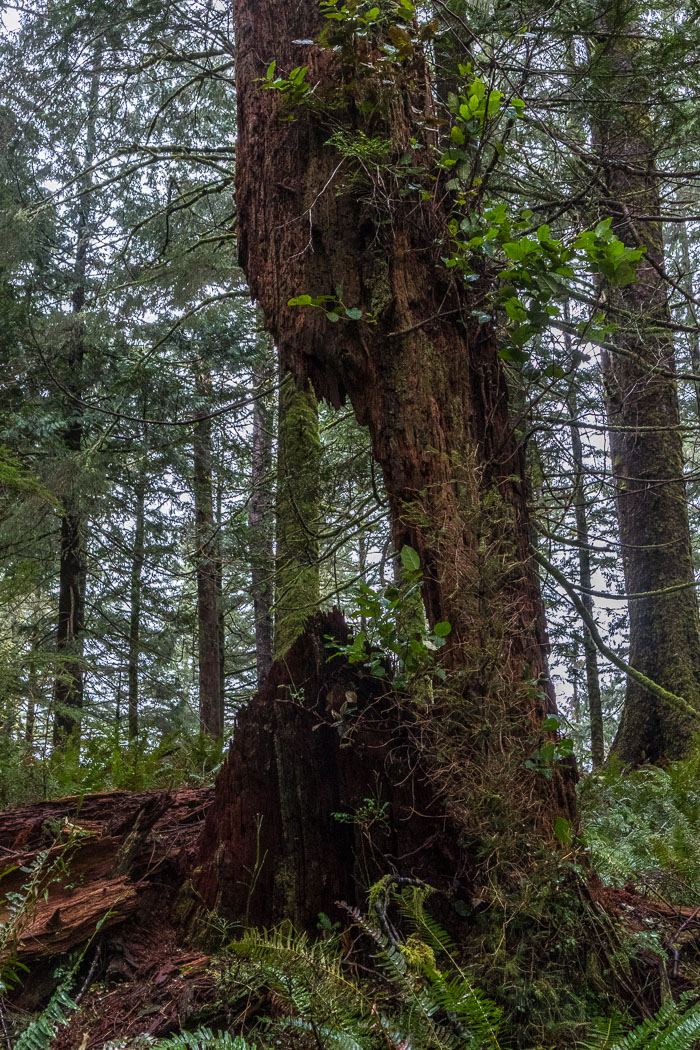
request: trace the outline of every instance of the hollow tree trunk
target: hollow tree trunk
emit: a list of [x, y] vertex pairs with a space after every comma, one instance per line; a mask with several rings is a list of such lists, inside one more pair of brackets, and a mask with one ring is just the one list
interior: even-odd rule
[[[429, 175], [425, 195], [407, 187], [388, 194], [387, 208], [329, 142], [323, 100], [350, 100], [332, 114], [346, 123], [345, 135], [362, 131], [388, 139], [398, 158], [424, 134], [413, 113], [429, 111], [427, 70], [417, 50], [409, 66], [354, 69], [361, 45], [343, 67], [334, 53], [303, 42], [316, 38], [322, 18], [315, 0], [240, 0], [235, 4], [239, 122], [237, 182], [241, 263], [283, 357], [302, 385], [305, 376], [317, 394], [337, 405], [347, 396], [370, 434], [399, 534], [420, 554], [428, 621], [449, 621], [453, 631], [443, 653], [449, 686], [436, 698], [419, 744], [403, 701], [374, 680], [327, 658], [323, 636], [342, 632], [323, 618], [273, 667], [269, 683], [241, 719], [216, 790], [194, 881], [199, 900], [230, 915], [268, 921], [286, 914], [308, 924], [312, 908], [328, 911], [337, 892], [358, 899], [363, 847], [366, 851], [365, 878], [386, 870], [420, 874], [442, 888], [474, 879], [482, 846], [507, 880], [514, 855], [551, 854], [556, 817], [574, 814], [569, 777], [556, 765], [546, 777], [525, 764], [541, 740], [542, 716], [554, 708], [545, 655], [543, 609], [530, 555], [522, 455], [509, 426], [507, 398], [494, 330], [472, 316], [487, 284], [465, 289], [442, 267], [447, 217]], [[258, 81], [273, 56], [281, 75], [306, 64], [319, 102], [282, 121], [276, 92], [262, 90]], [[287, 305], [298, 294], [340, 296], [348, 309], [363, 311], [363, 320], [330, 320], [323, 309]], [[382, 839], [380, 818], [365, 841], [356, 807], [369, 797], [388, 803], [388, 835]], [[493, 801], [505, 792], [516, 838], [502, 854]], [[352, 809], [347, 823], [333, 819], [339, 801]], [[347, 706], [361, 711], [360, 724], [346, 726]]]
[[[262, 685], [272, 665], [273, 653], [273, 634], [272, 603], [274, 580], [273, 522], [272, 477], [272, 414], [264, 399], [258, 397], [253, 406], [251, 474], [251, 494], [249, 503], [248, 522], [250, 533], [250, 551], [251, 583], [255, 628], [255, 644], [258, 687]], [[268, 361], [263, 361], [255, 373], [254, 382], [256, 389], [270, 381], [272, 369]]]
[[308, 617], [317, 611], [320, 595], [319, 550], [319, 477], [321, 457], [317, 399], [312, 384], [304, 379], [298, 387], [287, 368], [284, 355], [280, 350], [280, 374], [286, 377], [279, 396], [276, 514], [276, 577], [274, 643], [274, 657], [282, 656], [301, 633]]
[[128, 652], [128, 738], [131, 742], [139, 736], [139, 679], [142, 579], [145, 551], [145, 504], [147, 452], [144, 447], [139, 465], [136, 482], [134, 487], [135, 507], [132, 560], [130, 586], [130, 610]]
[[[64, 510], [60, 525], [59, 588], [56, 642], [57, 670], [54, 686], [54, 715], [53, 736], [54, 746], [64, 746], [69, 740], [78, 741], [84, 690], [84, 643], [86, 574], [85, 525], [78, 482], [74, 479], [62, 501]], [[90, 172], [95, 153], [95, 132], [99, 97], [101, 53], [98, 46], [89, 90], [85, 150], [85, 174], [82, 179], [78, 207], [73, 291], [71, 301], [73, 320], [66, 348], [67, 390], [76, 398], [80, 396], [85, 349], [85, 328], [80, 316], [86, 304], [86, 282], [92, 196], [92, 178]], [[68, 405], [69, 418], [63, 434], [64, 449], [77, 467], [83, 443], [84, 422], [82, 405], [72, 399]]]
[[[657, 154], [652, 121], [645, 101], [649, 88], [635, 61], [633, 6], [626, 0], [618, 0], [599, 17], [602, 34], [592, 57], [592, 73], [597, 97], [593, 120], [594, 139], [607, 195], [600, 202], [601, 211], [613, 215], [613, 228], [623, 243], [646, 248], [634, 282], [623, 288], [602, 285], [612, 318], [621, 326], [613, 337], [623, 353], [601, 353], [626, 590], [631, 596], [655, 591], [651, 596], [629, 600], [630, 665], [700, 711], [700, 635], [683, 469], [683, 454], [671, 332], [663, 327], [670, 317], [661, 225], [648, 218], [661, 213], [658, 177], [654, 175]], [[699, 722], [686, 707], [664, 701], [629, 677], [623, 714], [612, 750], [626, 763], [655, 762], [687, 755]]]
[[[199, 714], [201, 731], [216, 738], [223, 734], [223, 697], [221, 687], [218, 566], [217, 564], [217, 538], [214, 520], [212, 469], [212, 419], [202, 419], [194, 426], [193, 443], [195, 522], [195, 556], [197, 587], [197, 612], [199, 679]], [[210, 387], [209, 376], [198, 376], [198, 387], [206, 393]]]

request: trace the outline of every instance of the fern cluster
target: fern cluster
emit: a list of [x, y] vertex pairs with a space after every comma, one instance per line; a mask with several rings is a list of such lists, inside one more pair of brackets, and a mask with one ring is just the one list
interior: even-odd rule
[[700, 1004], [693, 993], [684, 993], [677, 1002], [670, 1000], [664, 1004], [658, 1012], [631, 1030], [626, 1031], [625, 1026], [620, 1018], [602, 1019], [592, 1023], [590, 1036], [580, 1044], [582, 1050], [692, 1050], [697, 1047], [700, 1036]]
[[[347, 941], [335, 934], [314, 941], [285, 924], [274, 931], [250, 931], [229, 947], [232, 955], [251, 964], [248, 974], [249, 987], [271, 999], [275, 1009], [257, 1023], [264, 1045], [321, 1046], [330, 1050], [379, 1050], [388, 1047], [410, 1047], [416, 1050], [500, 1050], [498, 1035], [500, 1010], [473, 986], [455, 962], [453, 946], [445, 932], [422, 909], [426, 890], [417, 884], [399, 886], [383, 881], [374, 895], [370, 917], [347, 907], [354, 926], [370, 949], [373, 966], [362, 964], [363, 980], [358, 980], [352, 959], [346, 959]], [[390, 902], [408, 932], [400, 938], [387, 916]]]
[[663, 768], [649, 766], [626, 774], [612, 761], [605, 770], [587, 777], [582, 785], [580, 797], [585, 839], [591, 850], [594, 866], [604, 881], [618, 886], [630, 881], [651, 893], [659, 892], [666, 901], [687, 904], [700, 899], [700, 753], [687, 760], [673, 763]]
[[28, 1025], [13, 1044], [14, 1050], [50, 1050], [55, 1035], [60, 1026], [68, 1024], [69, 1016], [76, 1008], [76, 1004], [70, 995], [75, 978], [76, 964], [67, 971], [62, 973], [60, 983], [41, 1013]]

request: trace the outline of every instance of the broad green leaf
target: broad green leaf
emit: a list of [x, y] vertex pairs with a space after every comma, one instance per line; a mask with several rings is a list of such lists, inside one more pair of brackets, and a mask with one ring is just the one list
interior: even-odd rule
[[418, 553], [413, 547], [407, 545], [402, 547], [400, 554], [402, 564], [405, 569], [409, 571], [416, 571], [420, 570], [420, 559]]
[[560, 816], [555, 819], [554, 832], [557, 839], [560, 843], [566, 845], [571, 844], [573, 839], [573, 835], [570, 822], [567, 818]]

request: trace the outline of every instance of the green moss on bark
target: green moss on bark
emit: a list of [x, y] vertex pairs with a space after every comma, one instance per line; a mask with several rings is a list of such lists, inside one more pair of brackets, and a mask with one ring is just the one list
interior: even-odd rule
[[274, 646], [275, 658], [283, 655], [302, 631], [307, 618], [317, 610], [320, 596], [319, 567], [319, 507], [321, 455], [317, 400], [310, 382], [299, 390], [291, 380], [283, 385], [280, 397], [278, 438], [277, 559]]

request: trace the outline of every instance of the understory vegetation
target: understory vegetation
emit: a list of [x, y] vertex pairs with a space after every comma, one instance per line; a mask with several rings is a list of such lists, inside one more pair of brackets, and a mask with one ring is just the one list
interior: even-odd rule
[[27, 1050], [693, 1050], [700, 1047], [700, 150], [700, 0], [0, 0], [0, 1048]]

